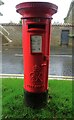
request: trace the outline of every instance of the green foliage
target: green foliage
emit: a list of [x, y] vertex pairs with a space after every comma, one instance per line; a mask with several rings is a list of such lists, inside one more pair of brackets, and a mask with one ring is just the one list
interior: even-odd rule
[[2, 90], [3, 94], [2, 105], [3, 109], [2, 116], [3, 120], [5, 119], [6, 120], [10, 119], [11, 120], [16, 120], [14, 119], [20, 120], [18, 119], [25, 120], [62, 120], [60, 119], [64, 120], [67, 120], [68, 118], [71, 119], [72, 117], [72, 81], [55, 80], [49, 80], [49, 88], [48, 99], [48, 103], [46, 107], [38, 110], [36, 109], [32, 109], [28, 107], [25, 106], [23, 100], [24, 100], [23, 95], [23, 79], [13, 79], [15, 78], [11, 79], [12, 78], [8, 79], [3, 79], [2, 82], [2, 87], [3, 85]]
[[20, 24], [22, 25], [22, 20], [20, 20], [19, 23]]

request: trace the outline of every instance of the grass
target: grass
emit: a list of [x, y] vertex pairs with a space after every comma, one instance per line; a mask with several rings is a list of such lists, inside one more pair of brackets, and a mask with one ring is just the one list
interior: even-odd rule
[[32, 109], [28, 107], [25, 106], [23, 100], [24, 99], [23, 96], [23, 79], [19, 79], [9, 78], [10, 79], [4, 78], [6, 79], [2, 79], [2, 109], [3, 107], [2, 116], [2, 120], [16, 120], [14, 119], [20, 120], [18, 119], [25, 120], [65, 120], [69, 119], [70, 120], [72, 117], [72, 81], [54, 80], [49, 80], [49, 88], [48, 99], [48, 103], [46, 107], [38, 110], [36, 109]]

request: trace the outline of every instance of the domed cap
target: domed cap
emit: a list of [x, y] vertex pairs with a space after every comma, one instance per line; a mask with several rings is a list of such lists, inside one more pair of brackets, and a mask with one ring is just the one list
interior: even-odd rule
[[55, 5], [51, 3], [47, 2], [23, 2], [25, 3], [21, 3], [17, 5], [16, 6], [16, 11], [21, 14], [24, 18], [35, 17], [49, 18], [51, 18], [51, 16], [57, 12], [58, 7]]

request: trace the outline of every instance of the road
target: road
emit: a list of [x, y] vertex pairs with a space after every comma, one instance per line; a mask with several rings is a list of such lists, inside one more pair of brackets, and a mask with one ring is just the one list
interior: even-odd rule
[[[1, 72], [4, 74], [22, 74], [23, 72], [23, 60], [22, 53], [22, 49], [9, 49], [11, 50], [7, 49], [4, 49], [2, 52], [2, 72], [1, 69], [0, 70], [0, 74]], [[50, 58], [49, 71], [49, 75], [64, 76], [72, 76], [72, 55], [67, 55], [69, 54], [65, 55], [61, 55], [63, 54], [57, 55], [59, 54], [52, 54], [55, 52], [51, 53], [53, 52], [50, 53]]]

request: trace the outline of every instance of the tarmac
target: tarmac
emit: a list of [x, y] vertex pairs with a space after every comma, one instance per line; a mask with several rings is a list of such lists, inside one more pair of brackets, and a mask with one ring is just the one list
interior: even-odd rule
[[[68, 80], [72, 80], [74, 79], [72, 71], [72, 49], [71, 47], [63, 46], [61, 47], [56, 47], [58, 48], [52, 47], [51, 46], [50, 57], [49, 71], [48, 75], [49, 74], [48, 78], [51, 79], [55, 79], [60, 80], [58, 79], [62, 80], [61, 79], [65, 80], [63, 79]], [[22, 78], [24, 77], [23, 72], [24, 74], [23, 69], [23, 58], [22, 49], [20, 48], [16, 48], [12, 49], [8, 48], [3, 48], [2, 51], [2, 70], [0, 70], [0, 78], [9, 78], [7, 77], [12, 78], [12, 77], [16, 78], [14, 77], [18, 78]]]

